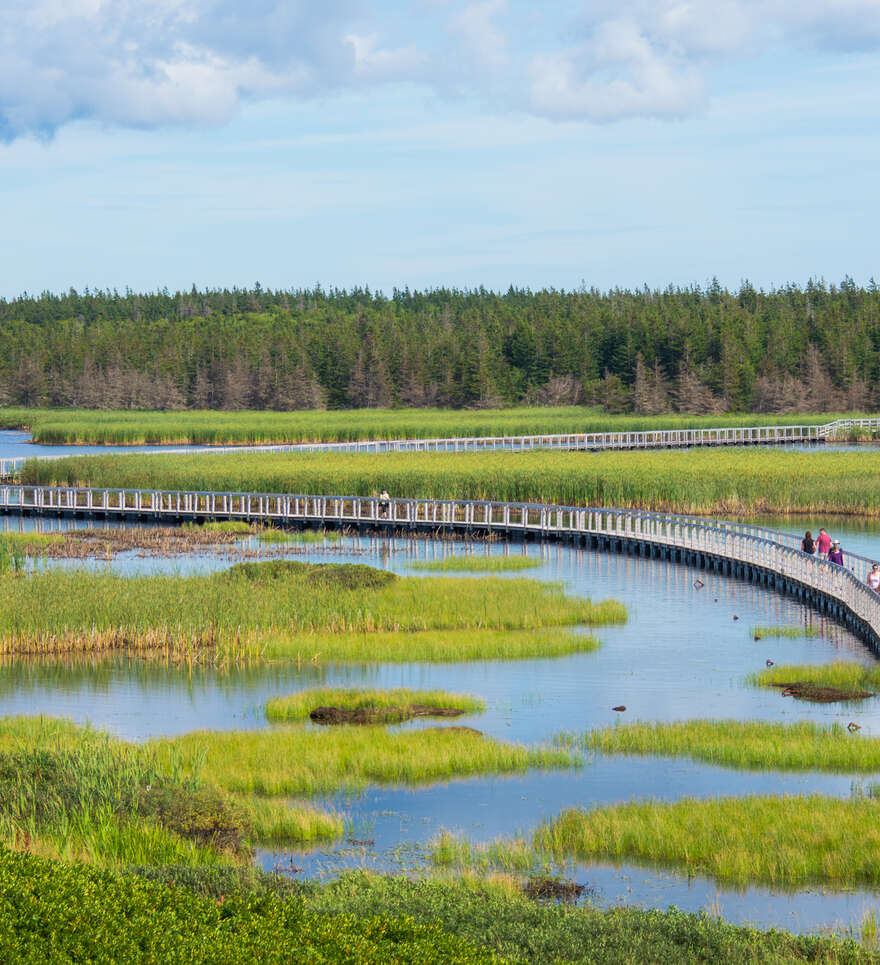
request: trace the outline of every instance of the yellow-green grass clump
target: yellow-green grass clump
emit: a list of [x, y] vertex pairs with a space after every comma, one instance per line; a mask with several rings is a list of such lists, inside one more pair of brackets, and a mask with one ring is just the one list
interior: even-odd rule
[[438, 560], [417, 562], [412, 565], [413, 569], [418, 570], [448, 572], [487, 572], [516, 571], [542, 566], [542, 561], [533, 557], [521, 556], [472, 556], [454, 555]]
[[[462, 629], [393, 632], [355, 632], [315, 633], [295, 636], [268, 633], [259, 637], [258, 643], [260, 658], [267, 660], [293, 660], [299, 663], [343, 662], [352, 663], [458, 662], [480, 660], [514, 660], [558, 657], [595, 651], [601, 644], [596, 637], [559, 628], [532, 630], [503, 630], [474, 628]], [[621, 621], [614, 616], [619, 605], [608, 604], [612, 617], [606, 621], [601, 616], [606, 603], [599, 603], [594, 609], [594, 626]]]
[[880, 666], [867, 666], [845, 661], [835, 661], [821, 665], [775, 665], [756, 674], [750, 674], [746, 679], [751, 685], [792, 689], [792, 685], [797, 685], [805, 692], [808, 699], [811, 692], [822, 693], [838, 693], [838, 699], [847, 699], [847, 695], [855, 699], [867, 697], [880, 689]]
[[802, 452], [758, 448], [743, 450], [692, 449], [687, 451], [605, 452], [586, 455], [578, 452], [383, 453], [378, 455], [337, 453], [197, 455], [145, 455], [85, 456], [27, 463], [22, 478], [30, 482], [177, 490], [329, 494], [369, 496], [386, 487], [394, 497], [469, 499], [622, 507], [714, 515], [749, 515], [801, 512], [880, 516], [880, 490], [875, 483], [880, 469], [880, 452], [817, 451], [805, 460]]
[[750, 628], [750, 632], [756, 640], [762, 638], [788, 638], [815, 637], [819, 636], [821, 631], [818, 627], [812, 626], [772, 625], [760, 625]]
[[405, 688], [383, 689], [321, 688], [309, 688], [288, 696], [272, 698], [266, 703], [265, 712], [268, 720], [278, 722], [307, 720], [312, 710], [319, 707], [333, 707], [345, 711], [377, 711], [382, 723], [389, 723], [417, 715], [416, 707], [420, 716], [431, 716], [430, 710], [447, 709], [467, 713], [483, 712], [486, 703], [471, 695], [454, 694], [439, 690], [414, 690]]
[[[23, 579], [8, 575], [0, 579], [0, 653], [10, 655], [119, 650], [168, 653], [182, 659], [193, 652], [206, 649], [233, 658], [322, 654], [325, 659], [345, 659], [354, 637], [374, 638], [376, 634], [473, 631], [479, 657], [486, 655], [479, 639], [481, 631], [542, 631], [551, 628], [625, 621], [625, 608], [611, 600], [598, 604], [565, 595], [560, 586], [521, 579], [398, 578], [387, 572], [353, 564], [321, 565], [284, 561], [240, 564], [222, 573], [184, 577], [148, 576], [131, 577], [55, 570], [30, 574]], [[355, 659], [382, 659], [378, 647], [366, 645]], [[333, 654], [332, 635], [346, 636], [340, 651]], [[460, 654], [467, 657], [467, 637], [458, 638]], [[578, 647], [571, 641], [566, 642], [570, 652]], [[408, 659], [421, 659], [415, 652]]]
[[662, 428], [699, 428], [801, 424], [823, 424], [840, 417], [829, 414], [795, 414], [775, 415], [742, 413], [705, 416], [669, 414], [659, 416], [611, 415], [596, 407], [516, 407], [473, 411], [434, 409], [375, 409], [332, 411], [176, 411], [119, 411], [68, 409], [0, 408], [0, 425], [6, 428], [29, 428], [36, 442], [47, 444], [106, 444], [115, 445], [162, 444], [245, 444], [466, 436], [521, 435], [573, 432], [628, 431]]
[[286, 801], [231, 794], [203, 780], [198, 761], [184, 773], [173, 754], [161, 760], [153, 748], [121, 741], [101, 732], [43, 718], [7, 718], [0, 720], [0, 844], [51, 857], [122, 868], [132, 865], [198, 866], [250, 862], [253, 844], [338, 839], [345, 831], [340, 816], [308, 806], [290, 807]]
[[700, 800], [685, 798], [672, 803], [634, 802], [585, 810], [572, 809], [540, 827], [534, 835], [534, 848], [556, 858], [630, 860], [676, 866], [692, 874], [703, 874], [739, 884], [760, 883], [791, 886], [820, 881], [840, 885], [877, 885], [880, 881], [880, 802], [868, 799], [843, 800], [816, 795], [808, 796], [762, 796]]
[[574, 746], [609, 754], [679, 756], [732, 768], [868, 773], [880, 770], [880, 739], [851, 733], [836, 723], [826, 728], [808, 721], [786, 724], [758, 722], [694, 720], [674, 723], [633, 723], [591, 731], [581, 736], [563, 735], [560, 739], [562, 746]]
[[397, 733], [381, 728], [346, 727], [316, 730], [298, 725], [264, 731], [232, 732], [200, 732], [152, 741], [147, 745], [156, 752], [160, 761], [178, 760], [185, 774], [200, 768], [204, 779], [230, 792], [242, 794], [305, 796], [360, 789], [370, 784], [427, 784], [461, 777], [522, 772], [530, 768], [555, 768], [575, 766], [579, 761], [577, 755], [560, 748], [531, 747], [494, 740], [465, 727], [443, 726]]

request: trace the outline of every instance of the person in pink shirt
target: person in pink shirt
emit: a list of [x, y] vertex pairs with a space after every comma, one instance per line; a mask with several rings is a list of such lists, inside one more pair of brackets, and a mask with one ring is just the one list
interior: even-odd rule
[[832, 542], [831, 538], [824, 528], [820, 528], [816, 541], [816, 549], [819, 557], [827, 559], [831, 548]]

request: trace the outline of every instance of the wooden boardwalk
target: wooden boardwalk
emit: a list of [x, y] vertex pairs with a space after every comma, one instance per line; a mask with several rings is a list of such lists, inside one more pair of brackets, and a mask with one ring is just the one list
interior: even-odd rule
[[459, 533], [575, 542], [608, 550], [661, 558], [748, 579], [812, 603], [854, 628], [876, 650], [880, 650], [880, 596], [864, 584], [871, 560], [848, 553], [844, 568], [802, 553], [798, 537], [748, 524], [668, 514], [604, 508], [441, 499], [391, 499], [385, 507], [377, 497], [215, 492], [199, 492], [0, 485], [0, 513], [67, 516], [166, 522], [237, 519], [277, 526], [399, 530], [446, 534]]
[[[409, 452], [464, 452], [553, 450], [598, 452], [608, 451], [668, 449], [699, 447], [819, 444], [845, 438], [851, 433], [880, 434], [880, 418], [836, 420], [823, 425], [802, 425], [684, 429], [670, 429], [601, 433], [581, 433], [480, 437], [458, 437], [427, 439], [367, 440], [348, 442], [306, 443], [245, 446], [220, 446], [208, 448], [176, 447], [164, 452], [180, 454], [217, 454], [237, 452], [283, 452], [294, 453], [317, 452], [366, 453]], [[0, 480], [12, 480], [24, 465], [25, 458], [0, 459]], [[41, 460], [65, 458], [65, 455], [48, 454], [33, 457]], [[113, 453], [113, 447], [107, 447], [108, 455]]]

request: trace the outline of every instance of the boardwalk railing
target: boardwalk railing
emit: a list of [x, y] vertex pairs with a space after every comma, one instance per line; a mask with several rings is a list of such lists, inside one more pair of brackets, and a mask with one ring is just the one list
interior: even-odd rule
[[[162, 450], [144, 451], [140, 454], [201, 454], [247, 452], [331, 452], [354, 453], [508, 451], [517, 452], [542, 449], [594, 451], [663, 449], [698, 447], [822, 443], [855, 432], [861, 434], [880, 434], [880, 418], [836, 420], [823, 425], [784, 425], [776, 426], [663, 429], [636, 431], [477, 437], [459, 437], [424, 439], [366, 440], [346, 442], [319, 442], [245, 446], [179, 447]], [[26, 458], [0, 459], [0, 478], [9, 479], [21, 470]], [[66, 458], [72, 453], [33, 456], [39, 460]], [[107, 446], [108, 455], [113, 453], [113, 447]]]
[[840, 615], [854, 624], [876, 646], [880, 645], [880, 596], [864, 583], [872, 560], [847, 553], [845, 567], [837, 566], [801, 552], [799, 537], [748, 524], [634, 510], [482, 501], [427, 499], [391, 499], [385, 502], [374, 497], [218, 492], [170, 491], [7, 485], [0, 487], [0, 512], [94, 516], [119, 519], [132, 518], [171, 522], [189, 519], [241, 519], [268, 524], [344, 527], [365, 526], [430, 531], [486, 532], [551, 539], [603, 541], [613, 549], [626, 547], [643, 554], [660, 555], [770, 581], [779, 588], [821, 601], [832, 601]]

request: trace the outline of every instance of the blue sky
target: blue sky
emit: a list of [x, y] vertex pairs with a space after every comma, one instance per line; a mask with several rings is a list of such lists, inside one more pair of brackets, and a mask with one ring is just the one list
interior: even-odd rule
[[714, 275], [733, 288], [745, 277], [762, 288], [815, 277], [880, 279], [877, 237], [880, 213], [880, 0], [704, 0], [571, 0], [539, 6], [511, 0], [323, 0], [251, 0], [0, 0], [0, 297], [73, 287], [154, 289], [236, 285], [373, 287], [478, 286], [630, 287], [702, 284]]

